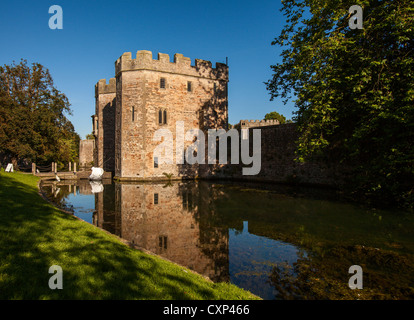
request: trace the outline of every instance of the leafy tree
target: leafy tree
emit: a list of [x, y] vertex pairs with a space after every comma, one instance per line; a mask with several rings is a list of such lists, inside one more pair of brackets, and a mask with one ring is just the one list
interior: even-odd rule
[[239, 130], [241, 129], [240, 122], [237, 123], [231, 127], [234, 129]]
[[78, 157], [79, 136], [75, 131], [71, 122], [66, 118], [65, 114], [71, 114], [70, 105], [66, 96], [55, 88], [49, 71], [39, 63], [34, 63], [29, 67], [26, 60], [22, 60], [19, 64], [15, 64], [0, 66], [0, 153], [7, 156], [15, 161], [23, 159], [41, 164], [48, 163], [52, 161], [64, 162], [73, 161]]
[[[377, 199], [395, 200], [412, 208], [414, 196], [413, 184], [414, 174], [414, 2], [403, 0], [382, 1], [378, 0], [284, 0], [282, 10], [287, 17], [287, 24], [271, 44], [283, 46], [282, 62], [271, 66], [274, 75], [266, 84], [272, 98], [283, 97], [285, 102], [294, 96], [297, 109], [295, 115], [300, 133], [298, 144], [298, 160], [303, 161], [315, 155], [320, 155], [345, 162], [355, 168], [352, 180], [352, 190], [359, 195], [373, 196]], [[351, 29], [349, 24], [352, 14], [348, 9], [353, 5], [360, 5], [363, 9], [363, 29]]]
[[90, 133], [86, 135], [86, 139], [90, 140], [94, 140], [95, 138], [94, 134], [92, 133]]
[[286, 119], [285, 116], [282, 115], [275, 111], [269, 113], [267, 113], [264, 118], [264, 120], [278, 120], [280, 124], [282, 124], [286, 123]]

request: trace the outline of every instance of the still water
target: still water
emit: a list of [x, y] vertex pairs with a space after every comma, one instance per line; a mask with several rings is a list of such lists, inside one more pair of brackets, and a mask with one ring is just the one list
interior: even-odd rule
[[[412, 214], [396, 211], [372, 209], [340, 201], [333, 191], [267, 185], [202, 182], [188, 182], [121, 184], [77, 181], [70, 184], [63, 182], [44, 182], [41, 188], [49, 199], [85, 221], [127, 240], [137, 247], [146, 249], [206, 276], [216, 282], [229, 282], [246, 289], [265, 299], [414, 299], [414, 218]], [[348, 283], [350, 276], [349, 267], [353, 265], [361, 265], [363, 272], [363, 289], [350, 290]]]

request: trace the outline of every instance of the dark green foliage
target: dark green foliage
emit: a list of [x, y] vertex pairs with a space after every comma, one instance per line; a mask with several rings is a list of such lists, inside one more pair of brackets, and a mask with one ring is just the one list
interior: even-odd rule
[[268, 113], [267, 113], [264, 118], [264, 120], [277, 120], [282, 124], [286, 123], [286, 120], [285, 116], [282, 115], [275, 111], [272, 112]]
[[[373, 0], [360, 1], [336, 0], [284, 0], [282, 10], [287, 17], [287, 24], [272, 44], [286, 47], [282, 54], [283, 62], [272, 66], [275, 75], [266, 83], [272, 99], [278, 96], [288, 100], [292, 95], [296, 96], [295, 104], [297, 108], [295, 115], [301, 135], [298, 144], [298, 160], [303, 161], [315, 155], [322, 155], [332, 160], [344, 162], [355, 169], [348, 188], [356, 195], [412, 208], [414, 196], [414, 150], [413, 146], [414, 136], [414, 2], [402, 0], [383, 1]], [[348, 24], [352, 15], [348, 11], [352, 5], [360, 5], [363, 9], [363, 29], [351, 29]]]
[[66, 96], [55, 88], [49, 71], [40, 64], [34, 63], [29, 67], [26, 60], [22, 60], [19, 64], [15, 64], [0, 66], [0, 153], [12, 159], [17, 160], [25, 159], [40, 164], [44, 164], [52, 162], [63, 162], [74, 161], [78, 158], [79, 136], [75, 131], [72, 124], [64, 114], [70, 114], [70, 105]]
[[95, 138], [94, 134], [92, 133], [86, 135], [86, 139], [90, 140], [94, 140]]

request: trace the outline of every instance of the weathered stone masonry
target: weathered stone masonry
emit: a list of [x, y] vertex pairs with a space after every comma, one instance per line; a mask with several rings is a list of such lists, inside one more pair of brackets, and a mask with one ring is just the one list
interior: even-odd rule
[[207, 178], [229, 179], [263, 182], [271, 182], [295, 184], [302, 184], [332, 186], [336, 186], [341, 184], [343, 179], [346, 174], [344, 166], [336, 163], [328, 163], [314, 160], [303, 163], [296, 162], [296, 142], [299, 136], [299, 133], [295, 123], [271, 125], [269, 121], [267, 125], [263, 122], [250, 121], [243, 129], [247, 129], [251, 153], [252, 147], [252, 130], [260, 130], [261, 134], [261, 169], [258, 175], [242, 176], [242, 170], [243, 164], [234, 164], [211, 166], [208, 174], [203, 177]]
[[80, 140], [79, 149], [79, 163], [80, 167], [90, 167], [94, 160], [94, 156], [93, 158], [95, 147], [95, 141], [93, 140]]
[[[207, 138], [207, 129], [228, 129], [228, 97], [227, 93], [228, 75], [228, 65], [219, 63], [213, 68], [211, 62], [195, 58], [195, 66], [191, 65], [191, 59], [176, 53], [172, 62], [167, 54], [158, 53], [158, 59], [153, 59], [151, 51], [138, 51], [134, 60], [130, 52], [124, 53], [115, 63], [115, 77], [110, 79], [108, 84], [104, 78], [95, 85], [96, 107], [94, 118], [95, 150], [94, 160], [96, 166], [103, 167], [105, 171], [111, 171], [119, 181], [135, 181], [165, 179], [168, 175], [174, 178], [232, 178], [262, 181], [287, 182], [297, 182], [313, 184], [336, 185], [340, 180], [341, 172], [339, 167], [315, 162], [300, 164], [294, 161], [295, 155], [295, 142], [298, 136], [294, 123], [280, 125], [277, 120], [240, 120], [240, 128], [252, 130], [261, 130], [261, 172], [254, 176], [242, 176], [242, 164], [215, 164], [193, 165], [176, 163], [176, 153], [178, 137], [176, 131], [176, 124], [181, 120], [184, 124], [183, 134], [191, 129], [201, 129]], [[168, 129], [173, 135], [174, 149], [174, 160], [172, 164], [158, 163], [154, 156], [154, 150], [162, 142], [152, 140], [157, 129]], [[188, 147], [194, 141], [185, 141], [184, 148]], [[208, 153], [206, 148], [205, 157]]]
[[95, 87], [95, 115], [93, 116], [95, 141], [94, 161], [94, 165], [102, 168], [106, 171], [114, 171], [115, 165], [115, 115], [116, 93], [116, 85], [115, 78], [111, 78], [108, 85], [105, 79], [100, 80]]
[[[156, 129], [168, 129], [173, 135], [174, 146], [176, 146], [176, 121], [184, 121], [184, 133], [191, 129], [200, 129], [206, 132], [209, 128], [227, 129], [228, 121], [227, 85], [228, 79], [228, 65], [217, 63], [214, 69], [210, 61], [195, 59], [195, 65], [191, 66], [191, 59], [175, 53], [173, 63], [167, 54], [158, 53], [158, 60], [153, 60], [151, 51], [137, 51], [136, 59], [132, 59], [131, 53], [124, 53], [115, 63], [115, 76], [107, 85], [105, 80], [100, 80], [96, 86], [96, 110], [94, 124], [96, 140], [96, 166], [103, 166], [106, 171], [114, 171], [115, 177], [121, 180], [140, 180], [165, 178], [164, 173], [183, 178], [193, 178], [199, 175], [199, 165], [176, 164], [175, 158], [173, 164], [156, 164], [153, 154], [155, 147], [161, 142], [152, 140]], [[114, 140], [109, 139], [113, 129]], [[114, 163], [110, 160], [113, 149]], [[184, 148], [193, 142], [186, 141]], [[112, 113], [115, 109], [114, 118]]]
[[271, 119], [269, 120], [241, 120], [240, 123], [240, 128], [242, 129], [246, 129], [255, 127], [259, 127], [275, 125], [279, 125], [281, 123], [277, 120], [275, 119]]

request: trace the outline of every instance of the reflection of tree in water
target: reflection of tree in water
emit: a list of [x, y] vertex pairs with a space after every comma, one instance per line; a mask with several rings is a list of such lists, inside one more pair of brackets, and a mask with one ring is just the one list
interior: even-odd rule
[[[339, 203], [307, 199], [303, 200], [266, 192], [245, 191], [233, 185], [229, 186], [212, 185], [206, 186], [200, 181], [200, 190], [205, 189], [200, 195], [202, 202], [200, 213], [205, 211], [205, 215], [200, 215], [200, 224], [213, 226], [206, 231], [211, 233], [214, 226], [239, 230], [243, 220], [249, 221], [249, 231], [253, 234], [287, 242], [300, 247], [308, 252], [308, 256], [301, 256], [291, 268], [284, 264], [277, 265], [268, 279], [277, 290], [277, 299], [414, 299], [414, 263], [410, 227], [412, 223], [411, 217], [381, 211], [381, 215], [386, 215], [386, 219], [378, 219], [375, 212], [362, 210], [349, 205]], [[351, 265], [360, 265], [363, 270], [364, 290], [353, 290], [349, 288], [348, 283], [350, 276], [348, 270]], [[367, 246], [358, 246], [361, 242]]]
[[269, 276], [269, 281], [275, 289], [276, 293], [275, 299], [291, 300], [298, 299], [303, 299], [303, 295], [301, 294], [301, 290], [298, 285], [298, 279], [297, 264], [303, 257], [299, 251], [298, 256], [300, 257], [297, 262], [292, 265], [285, 261], [280, 263], [273, 267], [270, 275]]
[[[409, 257], [382, 250], [360, 246], [352, 246], [348, 247], [337, 247], [329, 249], [324, 253], [306, 257], [300, 257], [294, 265], [279, 264], [273, 269], [268, 279], [277, 291], [276, 299], [303, 299], [328, 300], [383, 299], [414, 299], [414, 263]], [[363, 270], [363, 290], [351, 290], [348, 285], [349, 278], [353, 275], [348, 273], [349, 267], [355, 264], [360, 265]]]
[[64, 209], [65, 210], [73, 212], [73, 205], [69, 205], [67, 202], [67, 197], [73, 192], [73, 188], [76, 188], [76, 185], [67, 185], [59, 184], [55, 183], [47, 184], [44, 183], [41, 187], [42, 191], [49, 201], [50, 201], [60, 208]]
[[212, 189], [209, 184], [196, 182], [187, 182], [180, 185], [180, 192], [183, 204], [183, 210], [192, 211], [195, 219], [199, 226], [199, 242], [202, 252], [214, 262], [214, 278], [210, 277], [212, 281], [216, 282], [229, 281], [228, 241], [228, 228], [216, 225], [214, 217], [216, 212], [213, 200], [215, 196]]

